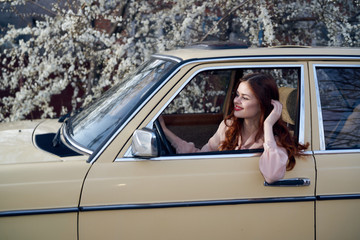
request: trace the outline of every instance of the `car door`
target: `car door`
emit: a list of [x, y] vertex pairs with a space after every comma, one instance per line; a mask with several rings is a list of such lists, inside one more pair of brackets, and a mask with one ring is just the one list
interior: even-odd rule
[[[307, 152], [303, 158], [299, 158], [294, 169], [286, 173], [285, 179], [305, 178], [310, 185], [266, 186], [258, 166], [260, 152], [242, 152], [175, 155], [163, 155], [153, 158], [136, 158], [131, 155], [131, 136], [136, 129], [152, 128], [157, 119], [189, 85], [194, 78], [207, 71], [239, 70], [258, 71], [263, 69], [278, 73], [280, 69], [289, 68], [295, 69], [298, 81], [296, 85], [298, 111], [296, 117], [294, 131], [302, 142], [310, 142], [310, 131], [309, 98], [305, 97], [309, 94], [309, 88], [304, 76], [308, 76], [307, 64], [297, 62], [247, 63], [235, 62], [211, 63], [187, 62], [154, 97], [150, 99], [97, 159], [86, 178], [81, 199], [79, 222], [79, 239], [259, 239], [263, 238], [306, 239], [314, 239], [314, 214], [315, 168], [311, 152]], [[200, 116], [207, 113], [199, 111]], [[194, 135], [200, 134], [194, 130]]]
[[316, 208], [316, 233], [317, 239], [358, 239], [360, 236], [359, 224], [360, 220], [360, 97], [359, 93], [360, 89], [360, 64], [357, 62], [313, 62], [310, 66], [310, 72], [312, 80], [312, 98], [317, 100], [312, 101], [313, 117], [313, 121], [314, 151], [317, 169], [317, 189], [316, 193], [317, 197]]

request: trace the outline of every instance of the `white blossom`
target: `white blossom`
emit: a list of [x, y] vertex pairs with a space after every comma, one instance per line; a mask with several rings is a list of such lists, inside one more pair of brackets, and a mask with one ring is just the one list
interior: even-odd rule
[[[359, 5], [358, 1], [342, 1], [338, 0], [326, 1], [291, 1], [287, 0], [267, 1], [246, 0], [242, 1], [232, 0], [198, 1], [193, 0], [165, 1], [125, 0], [81, 0], [72, 2], [72, 6], [55, 4], [48, 10], [49, 14], [44, 16], [33, 25], [20, 28], [8, 25], [6, 33], [0, 37], [0, 46], [7, 46], [2, 53], [5, 57], [0, 60], [6, 68], [1, 69], [0, 90], [9, 94], [0, 99], [0, 121], [13, 121], [30, 117], [34, 111], [40, 112], [40, 117], [56, 117], [74, 109], [88, 104], [95, 98], [101, 95], [105, 89], [120, 81], [155, 52], [181, 47], [196, 42], [216, 39], [237, 41], [252, 46], [301, 45], [360, 46]], [[199, 112], [204, 106], [207, 112], [219, 111], [211, 102], [202, 102], [195, 104], [184, 96], [175, 101], [177, 105], [192, 112]], [[54, 96], [62, 93], [68, 88], [72, 88], [70, 107], [61, 106], [57, 113], [51, 103]], [[187, 91], [189, 96], [203, 96], [204, 85], [191, 85]], [[12, 8], [26, 4], [30, 1], [22, 0], [9, 1]], [[208, 91], [209, 96], [222, 96], [222, 91]], [[19, 40], [23, 35], [28, 38]]]

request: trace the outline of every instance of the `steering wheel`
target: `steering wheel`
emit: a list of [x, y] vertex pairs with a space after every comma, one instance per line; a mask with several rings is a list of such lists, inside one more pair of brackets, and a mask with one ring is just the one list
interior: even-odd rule
[[159, 138], [162, 146], [164, 146], [165, 154], [170, 155], [174, 155], [176, 152], [172, 145], [169, 142], [166, 137], [164, 132], [158, 119], [156, 119], [154, 123], [154, 125], [157, 135]]

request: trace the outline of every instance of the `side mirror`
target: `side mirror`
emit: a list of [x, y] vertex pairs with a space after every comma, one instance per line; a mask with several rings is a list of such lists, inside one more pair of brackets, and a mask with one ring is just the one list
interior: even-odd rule
[[135, 157], [150, 158], [159, 156], [158, 145], [156, 135], [151, 129], [144, 128], [144, 129], [139, 130], [135, 130], [132, 137], [132, 155]]

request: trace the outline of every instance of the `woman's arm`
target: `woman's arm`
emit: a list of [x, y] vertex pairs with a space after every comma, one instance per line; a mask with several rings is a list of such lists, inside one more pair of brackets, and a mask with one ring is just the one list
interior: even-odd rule
[[199, 151], [199, 149], [195, 147], [194, 143], [185, 141], [176, 135], [168, 129], [162, 117], [160, 115], [159, 120], [160, 124], [163, 130], [166, 137], [174, 148], [176, 149], [176, 153], [190, 153]]
[[205, 145], [200, 149], [196, 148], [194, 144], [194, 143], [185, 141], [176, 135], [168, 129], [162, 117], [160, 115], [159, 120], [162, 128], [166, 137], [174, 148], [176, 149], [176, 153], [185, 153], [202, 152], [217, 151], [219, 146], [220, 146], [220, 135], [222, 131], [225, 131], [225, 124], [223, 121], [220, 125], [217, 131], [212, 138], [211, 137], [206, 145]]
[[260, 170], [264, 177], [267, 182], [270, 183], [282, 179], [284, 176], [286, 171], [286, 167], [288, 159], [288, 155], [285, 148], [277, 145], [275, 137], [273, 133], [273, 127], [276, 122], [280, 119], [282, 111], [282, 104], [278, 101], [272, 100], [272, 104], [274, 108], [264, 122], [264, 151], [260, 158], [259, 165]]
[[287, 160], [288, 162], [288, 156], [285, 148], [281, 147], [280, 147], [275, 143], [270, 144], [265, 142], [264, 145], [264, 151], [260, 158], [259, 162], [259, 166], [260, 170], [266, 181], [266, 182], [271, 183], [279, 180], [283, 178], [285, 174], [286, 170]]

